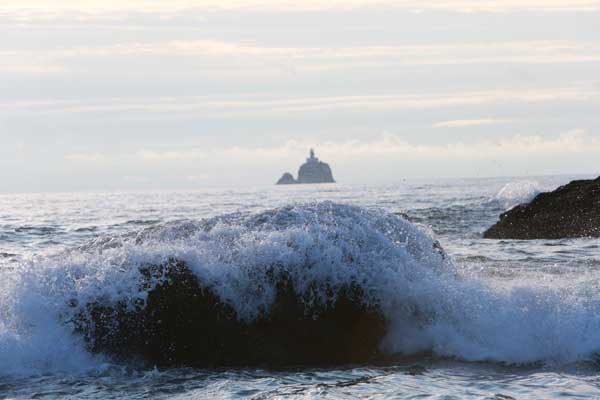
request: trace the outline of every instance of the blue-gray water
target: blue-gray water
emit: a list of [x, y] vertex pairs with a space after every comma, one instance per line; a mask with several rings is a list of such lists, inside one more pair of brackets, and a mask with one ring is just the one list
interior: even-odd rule
[[[315, 398], [450, 398], [529, 399], [570, 397], [600, 398], [600, 368], [596, 361], [596, 351], [600, 349], [600, 240], [592, 239], [549, 241], [502, 241], [481, 239], [482, 230], [494, 223], [500, 213], [519, 202], [529, 200], [537, 191], [552, 189], [573, 177], [559, 177], [408, 181], [388, 186], [330, 185], [193, 190], [188, 192], [21, 194], [0, 196], [0, 398]], [[116, 237], [171, 221], [194, 220], [235, 212], [256, 213], [288, 204], [325, 201], [385, 209], [429, 229], [449, 254], [464, 287], [438, 284], [439, 291], [428, 290], [410, 300], [447, 311], [451, 317], [426, 329], [423, 340], [432, 355], [400, 357], [383, 365], [352, 365], [327, 368], [300, 368], [272, 371], [257, 369], [211, 370], [180, 369], [158, 370], [118, 364], [103, 356], [87, 354], [82, 344], [54, 322], [52, 313], [58, 305], [46, 304], [62, 297], [58, 290], [63, 271], [72, 271], [79, 258], [88, 262], [82, 246], [99, 238]], [[114, 259], [93, 258], [99, 271]], [[411, 348], [405, 343], [397, 343], [396, 350]], [[128, 257], [144, 257], [137, 253]]]

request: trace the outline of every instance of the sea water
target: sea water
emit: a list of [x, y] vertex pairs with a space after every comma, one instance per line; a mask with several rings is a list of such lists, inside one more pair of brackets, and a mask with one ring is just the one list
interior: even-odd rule
[[[112, 193], [53, 193], [0, 195], [0, 398], [452, 398], [527, 399], [574, 397], [600, 398], [600, 240], [592, 239], [541, 241], [483, 240], [482, 233], [506, 210], [576, 177], [558, 177], [445, 180], [405, 180], [391, 185], [312, 185], [198, 189], [178, 192]], [[358, 281], [370, 288], [370, 300], [382, 305], [391, 328], [380, 346], [391, 356], [384, 362], [362, 365], [295, 367], [272, 370], [257, 368], [229, 369], [168, 369], [114, 361], [102, 354], [91, 354], [64, 317], [72, 298], [81, 302], [99, 295], [124, 299], [145, 294], [136, 292], [135, 277], [123, 266], [160, 262], [170, 256], [185, 259], [202, 281], [209, 280], [224, 299], [246, 318], [270, 305], [269, 291], [251, 295], [257, 274], [246, 273], [273, 262], [297, 274], [297, 286], [309, 280]], [[307, 274], [298, 258], [307, 257], [316, 268]], [[352, 265], [339, 263], [341, 251], [352, 254]], [[198, 228], [209, 222], [219, 227], [208, 235]], [[257, 228], [252, 222], [271, 218], [267, 228]], [[438, 242], [447, 256], [441, 257], [433, 244]], [[416, 310], [427, 318], [413, 319], [411, 310]]]

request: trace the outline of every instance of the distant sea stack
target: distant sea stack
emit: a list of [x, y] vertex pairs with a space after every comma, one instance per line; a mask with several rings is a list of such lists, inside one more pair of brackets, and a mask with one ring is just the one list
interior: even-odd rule
[[291, 184], [304, 184], [327, 183], [335, 183], [330, 166], [326, 163], [321, 161], [316, 157], [313, 149], [311, 148], [309, 157], [303, 165], [299, 168], [298, 179], [294, 179], [293, 175], [288, 172], [284, 173], [282, 177], [277, 182], [278, 185]]
[[541, 193], [528, 204], [519, 205], [502, 214], [499, 221], [484, 233], [484, 238], [499, 239], [517, 239], [521, 240], [540, 239], [556, 239], [586, 237], [600, 237], [600, 177], [593, 180], [577, 180], [548, 193]]

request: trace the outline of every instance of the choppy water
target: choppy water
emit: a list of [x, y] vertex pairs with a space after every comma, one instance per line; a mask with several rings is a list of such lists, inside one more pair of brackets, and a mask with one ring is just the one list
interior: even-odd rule
[[[600, 398], [600, 369], [595, 359], [600, 346], [600, 240], [592, 239], [549, 241], [510, 241], [482, 240], [481, 234], [505, 209], [532, 198], [538, 192], [566, 183], [573, 177], [545, 177], [532, 179], [482, 179], [431, 181], [405, 181], [397, 185], [369, 186], [333, 185], [200, 190], [174, 193], [84, 193], [0, 195], [0, 398], [289, 398], [452, 398], [527, 399], [571, 397]], [[287, 369], [278, 372], [253, 369], [229, 370], [146, 370], [130, 365], [115, 364], [105, 357], [86, 354], [81, 344], [54, 322], [52, 313], [65, 286], [56, 282], [93, 261], [81, 250], [72, 250], [101, 237], [116, 237], [174, 221], [190, 221], [235, 212], [252, 214], [289, 204], [325, 201], [383, 209], [429, 228], [451, 257], [459, 280], [422, 285], [422, 291], [410, 294], [421, 307], [447, 311], [447, 316], [413, 335], [413, 342], [423, 336], [423, 343], [405, 343], [406, 331], [398, 338], [387, 338], [391, 348], [406, 354], [409, 347], [426, 346], [432, 355], [404, 357], [379, 365]], [[107, 265], [86, 265], [87, 270]], [[102, 264], [104, 259], [93, 258], [94, 263]]]

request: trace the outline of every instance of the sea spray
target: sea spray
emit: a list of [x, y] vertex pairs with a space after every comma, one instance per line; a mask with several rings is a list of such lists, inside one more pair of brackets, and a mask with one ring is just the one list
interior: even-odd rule
[[[6, 289], [7, 297], [26, 299], [33, 297], [50, 309], [45, 313], [52, 317], [56, 326], [70, 333], [77, 342], [78, 320], [88, 312], [87, 304], [100, 304], [107, 307], [125, 306], [129, 311], [143, 306], [149, 293], [162, 283], [159, 275], [141, 285], [144, 266], [165, 264], [171, 260], [179, 260], [187, 266], [204, 288], [215, 294], [223, 304], [233, 309], [237, 320], [251, 322], [269, 313], [277, 298], [279, 279], [273, 279], [273, 272], [289, 281], [294, 291], [304, 304], [335, 306], [339, 295], [350, 290], [361, 295], [352, 297], [368, 310], [376, 308], [385, 314], [396, 307], [397, 282], [408, 282], [421, 276], [420, 269], [436, 275], [451, 266], [436, 241], [422, 230], [401, 218], [382, 211], [371, 211], [357, 207], [326, 202], [284, 207], [256, 214], [233, 214], [196, 222], [184, 221], [171, 223], [115, 238], [100, 238], [85, 246], [56, 256], [39, 259], [15, 272], [15, 281]], [[16, 318], [35, 325], [28, 314], [15, 309]], [[24, 339], [28, 334], [27, 330], [16, 330]], [[309, 307], [304, 308], [311, 312], [324, 309]], [[320, 318], [317, 314], [307, 318]]]
[[507, 210], [521, 204], [528, 203], [536, 197], [543, 190], [539, 182], [527, 180], [521, 180], [517, 181], [512, 181], [504, 185], [491, 201], [503, 209]]
[[102, 354], [92, 355], [73, 319], [86, 310], [86, 305], [99, 301], [108, 306], [122, 304], [132, 310], [144, 306], [150, 292], [165, 282], [159, 276], [143, 285], [143, 266], [163, 264], [174, 259], [185, 263], [198, 281], [235, 312], [236, 320], [252, 322], [269, 313], [277, 298], [277, 287], [270, 278], [273, 268], [284, 272], [302, 301], [326, 304], [334, 299], [339, 290], [355, 285], [361, 289], [361, 296], [355, 300], [381, 311], [389, 326], [380, 348], [389, 354], [412, 354], [420, 351], [467, 360], [516, 363], [541, 362], [571, 362], [592, 357], [600, 342], [600, 295], [586, 281], [579, 284], [548, 284], [534, 280], [501, 282], [463, 274], [444, 253], [430, 233], [398, 216], [383, 211], [325, 202], [288, 206], [254, 214], [233, 214], [200, 221], [177, 221], [117, 237], [103, 237], [79, 248], [53, 256], [37, 258], [2, 271], [0, 342], [1, 373], [29, 370], [38, 372], [92, 367], [106, 361]]

